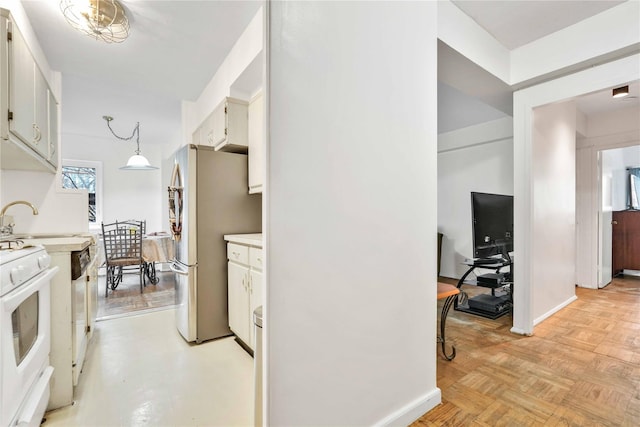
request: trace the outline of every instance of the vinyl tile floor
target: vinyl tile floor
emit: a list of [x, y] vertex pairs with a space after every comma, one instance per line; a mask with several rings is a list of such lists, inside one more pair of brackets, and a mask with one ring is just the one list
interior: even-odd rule
[[141, 315], [117, 318], [98, 322], [94, 335], [90, 343], [73, 405], [47, 412], [44, 427], [71, 426], [253, 426], [253, 358], [238, 345], [232, 337], [209, 341], [198, 345], [186, 343], [175, 328], [175, 308]]

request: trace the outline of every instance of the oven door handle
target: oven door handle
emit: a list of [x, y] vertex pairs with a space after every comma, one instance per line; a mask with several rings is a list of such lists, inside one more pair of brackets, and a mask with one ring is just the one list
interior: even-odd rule
[[57, 265], [48, 269], [36, 276], [23, 283], [17, 288], [5, 295], [2, 300], [2, 311], [12, 313], [23, 302], [31, 295], [36, 292], [41, 290], [44, 286], [48, 284], [54, 275], [58, 272], [59, 268]]

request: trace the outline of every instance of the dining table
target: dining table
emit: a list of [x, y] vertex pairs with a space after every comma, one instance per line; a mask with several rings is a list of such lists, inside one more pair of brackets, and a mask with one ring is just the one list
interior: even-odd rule
[[175, 256], [174, 242], [169, 233], [159, 232], [153, 232], [155, 233], [144, 234], [142, 241], [142, 255], [145, 262], [145, 274], [150, 282], [155, 285], [159, 282], [156, 270], [156, 263], [166, 263], [171, 261]]

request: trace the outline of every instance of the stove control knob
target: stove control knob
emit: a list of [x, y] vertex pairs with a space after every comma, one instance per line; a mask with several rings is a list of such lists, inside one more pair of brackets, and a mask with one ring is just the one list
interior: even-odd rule
[[51, 258], [49, 254], [45, 254], [38, 257], [38, 264], [39, 268], [44, 269], [50, 266]]
[[11, 269], [11, 273], [10, 274], [12, 283], [15, 285], [19, 285], [23, 282], [25, 278], [26, 270], [24, 266], [19, 266]]

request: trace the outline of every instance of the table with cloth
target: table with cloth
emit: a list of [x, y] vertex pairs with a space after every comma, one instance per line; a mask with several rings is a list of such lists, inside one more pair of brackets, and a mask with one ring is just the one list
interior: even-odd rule
[[158, 284], [159, 278], [157, 277], [155, 264], [169, 262], [174, 258], [175, 254], [174, 243], [169, 234], [167, 233], [157, 232], [159, 233], [150, 233], [143, 236], [142, 243], [142, 252], [143, 258], [146, 262], [145, 273], [152, 284]]

